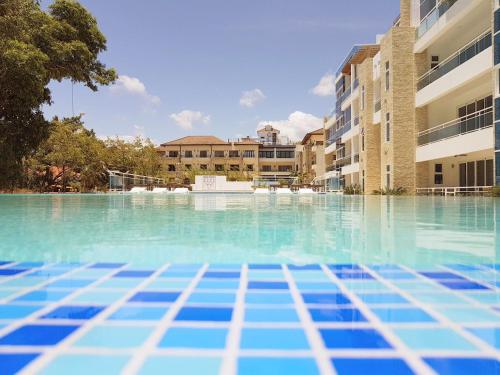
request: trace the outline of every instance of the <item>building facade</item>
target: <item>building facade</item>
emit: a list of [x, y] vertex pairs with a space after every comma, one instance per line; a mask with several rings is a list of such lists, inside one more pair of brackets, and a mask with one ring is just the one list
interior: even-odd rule
[[256, 177], [273, 179], [288, 178], [295, 174], [294, 168], [295, 164], [295, 144], [285, 144], [281, 143], [282, 138], [278, 136], [280, 131], [271, 127], [265, 131], [271, 137], [262, 139], [260, 133], [258, 138], [247, 137], [233, 141], [225, 141], [213, 136], [188, 136], [162, 144], [157, 150], [164, 159], [165, 170], [169, 183], [188, 183], [188, 180], [192, 180], [196, 174], [215, 174], [226, 175], [239, 179], [246, 179], [250, 180]]
[[499, 92], [500, 72], [500, 13], [498, 0], [401, 0], [399, 17], [385, 34], [377, 37], [375, 44], [354, 46], [340, 66], [336, 78], [336, 108], [325, 123], [325, 152], [326, 172], [323, 179], [330, 189], [358, 184], [366, 194], [379, 189], [403, 188], [411, 193], [419, 189], [451, 187], [483, 187], [500, 184], [500, 101]]
[[295, 154], [296, 160], [296, 170], [303, 183], [307, 184], [311, 184], [316, 182], [317, 177], [324, 175], [325, 171], [324, 142], [324, 129], [322, 128], [306, 134], [301, 143], [296, 145], [296, 150]]

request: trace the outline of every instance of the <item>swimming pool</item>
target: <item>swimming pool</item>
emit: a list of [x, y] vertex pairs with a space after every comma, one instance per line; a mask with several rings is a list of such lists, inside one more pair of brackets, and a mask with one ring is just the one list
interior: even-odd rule
[[500, 374], [500, 268], [497, 257], [499, 200], [484, 198], [358, 197], [328, 195], [310, 196], [273, 196], [193, 194], [156, 196], [150, 195], [37, 195], [0, 196], [0, 374], [78, 375], [83, 374], [155, 374], [210, 375], [272, 375]]

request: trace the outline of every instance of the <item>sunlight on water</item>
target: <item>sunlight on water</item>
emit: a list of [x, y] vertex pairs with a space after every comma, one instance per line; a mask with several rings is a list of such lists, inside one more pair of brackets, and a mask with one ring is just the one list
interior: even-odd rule
[[50, 195], [0, 196], [0, 260], [63, 262], [121, 261], [144, 265], [168, 262], [199, 263], [203, 262], [218, 263], [284, 262], [289, 263], [400, 263], [410, 265], [461, 263], [497, 263], [497, 227], [496, 216], [500, 211], [500, 199], [485, 198], [371, 197], [356, 197], [327, 195], [313, 196], [258, 196], [237, 194], [215, 195], [204, 194], [176, 195], [146, 195]]

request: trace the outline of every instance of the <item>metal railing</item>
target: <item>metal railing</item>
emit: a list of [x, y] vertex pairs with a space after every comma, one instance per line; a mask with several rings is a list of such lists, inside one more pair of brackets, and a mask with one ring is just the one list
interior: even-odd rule
[[333, 144], [347, 132], [351, 129], [351, 121], [348, 122], [343, 125], [345, 126], [343, 126], [337, 130], [332, 134], [330, 136], [326, 143], [327, 147]]
[[487, 30], [465, 46], [450, 56], [438, 65], [427, 72], [419, 78], [416, 89], [421, 90], [458, 67], [468, 61], [488, 48], [492, 46], [492, 38], [491, 31]]
[[338, 105], [341, 106], [344, 101], [351, 95], [351, 87], [350, 87], [346, 89], [346, 90], [337, 100]]
[[374, 104], [374, 113], [376, 113], [380, 111], [381, 109], [381, 99], [377, 100]]
[[417, 188], [415, 192], [419, 195], [434, 195], [445, 196], [468, 195], [476, 194], [479, 195], [488, 194], [492, 191], [492, 186], [470, 186], [466, 187], [462, 186], [463, 187], [439, 187]]
[[359, 125], [359, 116], [355, 116], [353, 121], [354, 125], [355, 126]]
[[420, 146], [432, 143], [482, 129], [493, 125], [493, 107], [490, 107], [476, 112], [437, 126], [418, 133], [417, 144]]
[[360, 79], [356, 78], [353, 83], [352, 88], [352, 90], [355, 90], [359, 85], [359, 80]]
[[421, 21], [420, 26], [416, 30], [416, 34], [417, 39], [421, 38], [441, 18], [458, 0], [439, 0], [436, 5]]

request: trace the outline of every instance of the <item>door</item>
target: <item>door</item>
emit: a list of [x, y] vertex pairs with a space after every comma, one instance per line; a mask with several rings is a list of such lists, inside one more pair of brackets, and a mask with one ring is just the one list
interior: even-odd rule
[[465, 163], [461, 163], [459, 166], [459, 183], [460, 187], [464, 187], [467, 186], [467, 166]]

